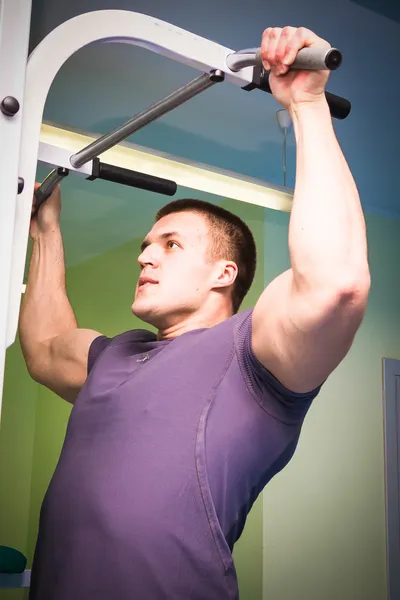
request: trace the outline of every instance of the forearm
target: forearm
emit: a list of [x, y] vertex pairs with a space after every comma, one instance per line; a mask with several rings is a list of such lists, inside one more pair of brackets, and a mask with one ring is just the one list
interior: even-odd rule
[[356, 185], [336, 138], [327, 103], [323, 100], [317, 104], [313, 103], [304, 104], [291, 110], [297, 149], [296, 183], [289, 232], [289, 245], [294, 282], [301, 289], [323, 289], [356, 281], [361, 277], [368, 274], [365, 223]]
[[19, 333], [21, 344], [28, 366], [34, 362], [37, 357], [40, 344], [66, 331], [77, 327], [77, 322], [67, 295], [65, 277], [65, 271], [64, 252], [61, 233], [58, 228], [48, 233], [38, 236], [33, 243], [33, 249], [25, 295], [22, 302], [19, 325]]

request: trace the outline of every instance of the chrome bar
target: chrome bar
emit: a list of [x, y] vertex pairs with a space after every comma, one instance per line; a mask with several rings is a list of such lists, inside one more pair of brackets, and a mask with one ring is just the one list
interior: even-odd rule
[[78, 168], [117, 144], [132, 134], [185, 102], [198, 94], [219, 82], [224, 81], [224, 73], [219, 70], [203, 74], [144, 111], [138, 114], [121, 126], [109, 133], [101, 137], [83, 149], [71, 156], [70, 163], [74, 168]]

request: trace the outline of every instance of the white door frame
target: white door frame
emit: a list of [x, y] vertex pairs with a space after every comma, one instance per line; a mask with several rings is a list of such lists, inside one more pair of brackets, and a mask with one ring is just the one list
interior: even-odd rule
[[387, 574], [387, 600], [400, 600], [400, 594], [400, 360], [383, 359], [383, 399], [384, 421], [385, 451], [385, 472], [386, 506]]

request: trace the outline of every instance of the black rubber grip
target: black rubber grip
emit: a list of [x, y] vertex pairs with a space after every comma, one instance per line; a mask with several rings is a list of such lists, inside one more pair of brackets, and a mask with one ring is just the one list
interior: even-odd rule
[[39, 188], [34, 192], [35, 198], [35, 209], [33, 215], [34, 217], [38, 212], [41, 205], [48, 199], [55, 188], [69, 173], [69, 169], [58, 167], [52, 171], [45, 179], [41, 184]]
[[342, 62], [342, 56], [341, 52], [337, 49], [333, 48], [331, 49], [330, 49], [325, 58], [325, 64], [328, 70], [335, 70], [339, 68]]
[[342, 97], [336, 95], [329, 92], [324, 92], [330, 109], [331, 116], [338, 119], [345, 119], [349, 114], [351, 110], [351, 105], [350, 101]]
[[100, 160], [93, 159], [93, 171], [92, 176], [88, 178], [89, 180], [100, 179], [145, 190], [170, 196], [173, 196], [177, 190], [177, 184], [173, 181], [119, 167], [98, 161]]
[[[351, 105], [350, 101], [342, 97], [336, 95], [326, 91], [325, 94], [332, 118], [344, 119], [348, 116], [351, 110]], [[254, 79], [253, 83], [246, 86], [242, 89], [249, 91], [256, 88], [272, 94], [269, 82], [269, 71], [265, 71], [262, 66], [254, 68]]]

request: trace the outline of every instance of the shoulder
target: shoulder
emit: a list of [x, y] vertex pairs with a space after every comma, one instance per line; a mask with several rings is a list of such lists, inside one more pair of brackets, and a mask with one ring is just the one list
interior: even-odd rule
[[246, 309], [232, 316], [207, 330], [202, 330], [205, 332], [209, 332], [210, 335], [220, 335], [226, 333], [227, 335], [231, 334], [235, 336], [240, 335], [244, 330], [248, 329], [251, 325], [251, 317], [254, 309]]

